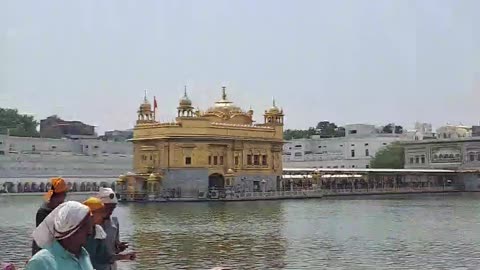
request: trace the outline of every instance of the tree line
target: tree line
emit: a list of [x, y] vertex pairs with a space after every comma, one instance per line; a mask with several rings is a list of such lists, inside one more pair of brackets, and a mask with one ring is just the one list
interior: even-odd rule
[[[315, 127], [310, 127], [306, 129], [288, 129], [284, 130], [284, 139], [287, 140], [298, 139], [309, 138], [313, 135], [318, 135], [322, 138], [345, 137], [345, 127], [337, 126], [335, 123], [327, 121], [319, 121]], [[390, 123], [380, 128], [380, 133], [392, 133], [399, 134], [403, 133], [403, 127], [392, 123]]]
[[17, 109], [0, 108], [0, 134], [8, 134], [12, 136], [29, 137], [39, 137], [39, 133], [37, 129], [39, 122], [35, 120], [33, 116], [28, 115], [24, 114], [20, 114]]

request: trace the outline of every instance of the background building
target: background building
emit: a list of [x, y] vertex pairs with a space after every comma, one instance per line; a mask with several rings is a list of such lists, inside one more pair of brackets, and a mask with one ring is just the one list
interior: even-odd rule
[[409, 141], [410, 140], [419, 140], [432, 139], [436, 138], [436, 134], [433, 132], [432, 125], [429, 123], [424, 123], [416, 122], [413, 130], [407, 130], [406, 134]]
[[25, 182], [31, 181], [32, 176], [46, 178], [56, 176], [74, 177], [75, 176], [96, 176], [115, 177], [132, 168], [132, 143], [126, 142], [107, 142], [95, 139], [57, 139], [22, 137], [16, 137], [4, 135], [0, 135], [0, 182], [5, 181], [12, 181], [13, 178], [24, 178]]
[[437, 129], [437, 138], [442, 139], [455, 139], [472, 137], [472, 127], [470, 126], [456, 125], [444, 125], [446, 126], [442, 126]]
[[309, 139], [300, 139], [287, 141], [283, 148], [283, 155], [284, 167], [293, 168], [309, 167], [326, 168], [369, 168], [370, 161], [380, 149], [393, 142], [408, 139], [406, 134], [382, 133], [374, 125], [360, 124], [345, 125], [345, 137], [327, 138], [321, 138], [318, 136], [313, 136]]
[[[405, 148], [405, 169], [442, 169], [465, 170], [480, 170], [480, 137], [473, 137], [471, 138], [449, 139], [444, 139], [428, 140], [402, 143]], [[464, 174], [462, 179], [466, 190], [480, 190], [480, 175], [474, 173], [472, 174]]]
[[66, 121], [54, 115], [40, 121], [40, 136], [44, 138], [54, 138], [77, 137], [96, 137], [95, 130], [95, 126], [85, 124], [79, 121]]
[[126, 141], [133, 138], [133, 130], [114, 130], [112, 131], [106, 131], [103, 136], [100, 136], [101, 139], [105, 141], [113, 141], [117, 142]]
[[405, 146], [405, 168], [410, 169], [414, 168], [429, 169], [480, 169], [480, 138], [473, 138], [451, 139], [446, 139], [428, 140], [412, 142], [405, 142], [401, 144]]
[[472, 137], [480, 137], [480, 126], [472, 126]]

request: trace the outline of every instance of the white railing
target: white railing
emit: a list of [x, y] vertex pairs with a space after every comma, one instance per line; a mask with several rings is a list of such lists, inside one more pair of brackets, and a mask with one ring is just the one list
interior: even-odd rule
[[282, 191], [254, 192], [243, 191], [239, 192], [221, 191], [218, 197], [210, 198], [206, 195], [202, 197], [185, 197], [167, 198], [159, 194], [149, 194], [145, 192], [137, 192], [130, 194], [127, 192], [120, 192], [123, 200], [157, 200], [166, 201], [211, 200], [225, 200], [229, 201], [240, 200], [265, 200], [297, 198], [320, 198], [324, 196], [349, 195], [377, 194], [414, 193], [443, 192], [456, 191], [455, 187], [447, 186], [445, 187], [420, 187], [416, 188], [412, 187], [402, 187], [392, 188], [392, 187], [369, 189], [364, 188], [360, 189], [326, 189], [304, 190]]
[[403, 187], [391, 188], [393, 187], [384, 188], [380, 187], [376, 188], [364, 189], [366, 188], [358, 189], [324, 189], [323, 191], [325, 195], [336, 194], [358, 194], [381, 193], [410, 193], [431, 192], [452, 191], [456, 190], [455, 187], [449, 186], [443, 187]]
[[320, 190], [298, 190], [296, 191], [280, 191], [258, 192], [246, 192], [228, 193], [227, 191], [225, 198], [221, 198], [227, 200], [250, 199], [270, 199], [293, 198], [301, 198], [318, 197], [322, 197], [324, 193]]

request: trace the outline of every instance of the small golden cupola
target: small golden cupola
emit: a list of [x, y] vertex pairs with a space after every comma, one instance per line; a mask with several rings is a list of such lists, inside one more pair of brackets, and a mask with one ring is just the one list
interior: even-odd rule
[[148, 102], [147, 97], [146, 90], [143, 103], [141, 104], [137, 113], [138, 113], [137, 124], [145, 123], [149, 123], [154, 122], [154, 114], [152, 110], [151, 104]]
[[276, 105], [275, 99], [273, 97], [272, 106], [272, 107], [265, 111], [264, 118], [264, 120], [265, 124], [276, 125], [283, 125], [284, 121], [284, 118], [283, 109], [279, 109]]
[[177, 116], [180, 117], [192, 117], [196, 115], [194, 111], [194, 107], [192, 106], [192, 102], [189, 98], [187, 94], [187, 90], [185, 85], [184, 94], [182, 98], [181, 98], [179, 102], [179, 106], [177, 108]]
[[250, 117], [253, 123], [253, 118], [254, 112], [251, 106], [250, 107], [248, 111], [247, 110], [247, 115], [250, 116]]

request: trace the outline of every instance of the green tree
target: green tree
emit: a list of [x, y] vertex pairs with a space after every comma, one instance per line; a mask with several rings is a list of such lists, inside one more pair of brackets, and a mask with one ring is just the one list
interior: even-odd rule
[[344, 137], [345, 135], [345, 129], [342, 127], [338, 127], [335, 123], [327, 121], [321, 121], [317, 124], [316, 128], [319, 132], [319, 135], [323, 138], [340, 137]]
[[395, 125], [392, 123], [386, 125], [382, 128], [382, 132], [385, 133], [393, 133], [393, 131], [396, 131], [394, 132], [395, 134], [399, 134], [403, 133], [403, 127], [399, 125]]
[[344, 127], [339, 127], [336, 129], [335, 136], [336, 137], [345, 137], [346, 132]]
[[311, 136], [316, 134], [316, 132], [315, 128], [311, 127], [309, 129], [305, 130], [292, 129], [288, 129], [284, 131], [284, 139], [286, 140], [299, 139], [306, 138], [310, 138]]
[[0, 108], [0, 134], [6, 134], [8, 133], [13, 136], [32, 137], [38, 137], [39, 135], [37, 129], [38, 123], [32, 116], [19, 114], [17, 109], [12, 109]]
[[335, 137], [337, 128], [337, 125], [328, 121], [321, 121], [317, 124], [316, 129], [319, 130], [320, 136], [324, 138], [329, 137]]
[[381, 168], [400, 169], [404, 169], [404, 147], [397, 143], [393, 143], [377, 152], [374, 158], [371, 160], [370, 165], [371, 168]]

